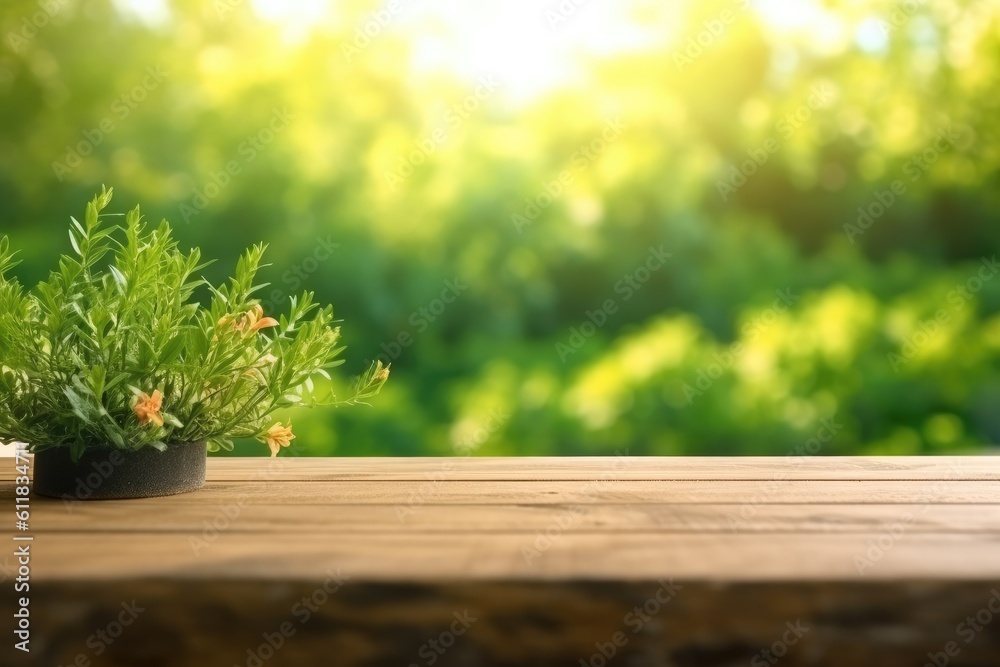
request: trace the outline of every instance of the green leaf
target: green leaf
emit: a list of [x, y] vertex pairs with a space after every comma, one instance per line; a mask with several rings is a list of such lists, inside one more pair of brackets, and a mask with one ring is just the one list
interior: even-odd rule
[[169, 424], [177, 428], [183, 428], [184, 424], [176, 417], [170, 414], [166, 413], [160, 413], [165, 423]]
[[[125, 373], [120, 373], [114, 377], [111, 381], [106, 383], [105, 387], [105, 391], [109, 391], [127, 379], [128, 379], [129, 375]], [[134, 386], [129, 388], [132, 390], [135, 390]]]
[[70, 452], [71, 458], [74, 462], [79, 460], [82, 455], [84, 451], [86, 446], [84, 442], [77, 440], [70, 443]]
[[76, 253], [82, 256], [83, 254], [73, 232], [72, 228], [69, 232], [69, 236], [71, 243], [71, 245]]
[[114, 445], [120, 448], [125, 448], [125, 444], [124, 440], [122, 436], [117, 429], [111, 428], [106, 430], [107, 435], [111, 440]]
[[90, 387], [96, 397], [101, 397], [104, 392], [106, 376], [106, 368], [102, 365], [96, 365], [91, 370], [89, 375], [90, 383]]
[[207, 447], [209, 451], [217, 451], [221, 450], [230, 451], [234, 450], [234, 444], [229, 438], [212, 438], [207, 441]]
[[108, 268], [120, 290], [123, 295], [127, 286], [127, 280], [125, 276], [117, 267], [113, 266], [109, 266]]
[[180, 354], [183, 350], [186, 342], [186, 338], [183, 332], [177, 332], [163, 347], [160, 352], [159, 359], [159, 364], [168, 364], [174, 361]]
[[63, 391], [70, 403], [73, 413], [85, 424], [91, 424], [88, 406], [80, 396], [69, 387], [65, 387]]

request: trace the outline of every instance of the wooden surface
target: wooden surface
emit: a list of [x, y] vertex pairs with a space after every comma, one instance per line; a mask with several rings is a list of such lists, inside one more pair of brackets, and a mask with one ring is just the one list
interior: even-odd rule
[[[31, 525], [39, 540], [34, 563], [36, 577], [43, 580], [136, 577], [307, 579], [323, 574], [328, 559], [335, 559], [359, 578], [375, 581], [437, 581], [446, 579], [643, 580], [669, 576], [727, 582], [769, 580], [820, 581], [879, 578], [1000, 579], [1000, 458], [856, 458], [836, 459], [622, 458], [460, 459], [210, 459], [207, 488], [194, 494], [134, 501], [69, 503], [38, 498]], [[891, 544], [871, 567], [859, 567], [856, 557], [866, 557], [870, 541]], [[9, 484], [0, 494], [12, 497]]]
[[[348, 582], [272, 665], [312, 665], [316, 652], [336, 650], [346, 665], [430, 665], [419, 649], [459, 607], [474, 607], [483, 618], [463, 646], [435, 659], [437, 665], [575, 665], [589, 661], [596, 644], [621, 629], [625, 615], [667, 580], [684, 585], [682, 592], [620, 650], [623, 665], [747, 665], [790, 622], [802, 617], [819, 628], [781, 661], [787, 665], [867, 664], [917, 665], [954, 636], [957, 623], [987, 604], [1000, 585], [1000, 458], [611, 458], [496, 459], [210, 459], [207, 488], [188, 495], [131, 501], [67, 502], [36, 497], [32, 499], [33, 571], [38, 624], [50, 624], [45, 665], [70, 664], [90, 633], [125, 600], [138, 597], [153, 607], [144, 630], [132, 630], [97, 665], [246, 665], [246, 647], [288, 616], [297, 599], [316, 590], [335, 568]], [[1000, 664], [1000, 615], [995, 625], [981, 632], [953, 665]], [[12, 470], [0, 470], [0, 499], [13, 505]], [[173, 638], [162, 659], [147, 654], [165, 635]]]
[[337, 458], [319, 459], [281, 458], [262, 461], [254, 459], [213, 458], [209, 460], [211, 479], [221, 481], [274, 477], [287, 481], [367, 480], [372, 481], [424, 481], [428, 479], [509, 481], [514, 480], [555, 480], [586, 481], [611, 479], [668, 481], [681, 480], [851, 480], [1000, 480], [1000, 457], [637, 457], [620, 456], [616, 457], [387, 458]]

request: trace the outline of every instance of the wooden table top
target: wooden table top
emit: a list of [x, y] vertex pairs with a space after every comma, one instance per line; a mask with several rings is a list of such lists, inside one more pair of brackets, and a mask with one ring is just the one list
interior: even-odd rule
[[[40, 581], [143, 579], [170, 580], [322, 580], [334, 563], [357, 582], [649, 580], [670, 577], [711, 582], [922, 580], [1000, 580], [1000, 457], [674, 458], [661, 457], [541, 458], [491, 458], [209, 459], [207, 486], [201, 491], [180, 496], [126, 501], [71, 502], [32, 498], [33, 576]], [[0, 496], [13, 503], [12, 466], [0, 471]]]

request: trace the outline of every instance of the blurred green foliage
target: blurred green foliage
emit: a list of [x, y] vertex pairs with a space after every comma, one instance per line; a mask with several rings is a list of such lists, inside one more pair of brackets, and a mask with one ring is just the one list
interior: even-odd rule
[[[913, 454], [980, 450], [1000, 440], [1000, 279], [993, 259], [1000, 248], [1000, 8], [993, 2], [877, 3], [616, 2], [619, 26], [637, 31], [628, 45], [604, 49], [597, 29], [576, 76], [535, 88], [553, 46], [573, 36], [586, 46], [595, 6], [553, 16], [559, 4], [511, 3], [502, 20], [455, 23], [468, 41], [492, 44], [500, 72], [471, 72], [461, 53], [445, 53], [455, 67], [419, 67], [435, 51], [438, 23], [418, 23], [405, 3], [283, 3], [304, 9], [335, 8], [295, 24], [267, 17], [275, 2], [173, 0], [136, 15], [137, 2], [7, 0], [0, 9], [0, 228], [23, 253], [18, 277], [33, 284], [67, 247], [66, 220], [105, 183], [116, 188], [121, 211], [141, 202], [147, 216], [171, 220], [183, 245], [200, 246], [205, 257], [232, 258], [250, 242], [269, 243], [270, 305], [306, 288], [337, 308], [356, 373], [377, 356], [393, 363], [393, 377], [371, 409], [295, 414], [297, 452], [312, 455], [785, 454], [809, 445], [818, 454]], [[214, 282], [233, 267], [220, 261], [206, 273]]]

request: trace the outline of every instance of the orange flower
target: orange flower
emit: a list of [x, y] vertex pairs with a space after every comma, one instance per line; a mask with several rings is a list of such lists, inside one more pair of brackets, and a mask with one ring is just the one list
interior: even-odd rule
[[292, 432], [292, 427], [291, 423], [285, 428], [280, 421], [269, 429], [267, 433], [267, 444], [271, 451], [271, 456], [276, 457], [281, 447], [288, 447], [295, 437]]
[[279, 322], [275, 319], [270, 317], [263, 317], [263, 309], [261, 305], [257, 304], [253, 308], [244, 315], [244, 321], [240, 329], [242, 330], [245, 325], [247, 332], [254, 332], [264, 328], [278, 326]]
[[[258, 304], [248, 311], [239, 316], [225, 315], [218, 320], [216, 329], [221, 330], [232, 328], [242, 333], [252, 333], [264, 328], [278, 326], [279, 322], [275, 319], [270, 317], [263, 317], [263, 307]], [[212, 341], [218, 341], [218, 335], [216, 334]]]
[[141, 425], [146, 425], [152, 423], [162, 427], [164, 422], [160, 412], [162, 404], [162, 393], [158, 390], [154, 390], [152, 396], [146, 394], [141, 392], [137, 397], [133, 409]]

